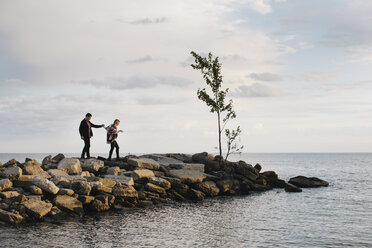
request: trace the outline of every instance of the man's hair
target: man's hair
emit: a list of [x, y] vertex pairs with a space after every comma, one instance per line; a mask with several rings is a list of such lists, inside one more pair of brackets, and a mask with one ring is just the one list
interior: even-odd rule
[[120, 122], [120, 120], [119, 119], [115, 119], [114, 121], [114, 125], [116, 122]]
[[86, 116], [87, 117], [91, 117], [93, 115], [91, 113], [87, 113]]

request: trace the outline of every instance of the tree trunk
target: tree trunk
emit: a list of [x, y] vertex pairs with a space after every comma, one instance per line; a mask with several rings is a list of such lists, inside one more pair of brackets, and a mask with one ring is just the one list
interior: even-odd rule
[[218, 119], [218, 124], [219, 140], [219, 154], [222, 158], [222, 154], [221, 139], [221, 128], [220, 117], [220, 113], [221, 112], [217, 111]]

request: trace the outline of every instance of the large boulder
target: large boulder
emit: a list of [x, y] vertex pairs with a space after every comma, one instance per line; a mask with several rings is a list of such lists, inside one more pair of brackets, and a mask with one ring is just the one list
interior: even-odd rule
[[297, 177], [290, 178], [289, 183], [301, 188], [308, 188], [325, 186], [325, 187], [329, 185], [329, 183], [328, 182], [318, 178], [314, 177], [297, 176]]
[[164, 178], [156, 177], [151, 177], [150, 179], [149, 177], [149, 182], [153, 184], [161, 187], [165, 189], [166, 190], [170, 189], [171, 187], [171, 183], [165, 179]]
[[154, 160], [153, 159], [145, 158], [131, 158], [129, 159], [128, 160], [128, 164], [134, 167], [134, 168], [143, 169], [155, 170], [159, 170], [160, 166], [160, 164]]
[[13, 182], [13, 186], [18, 187], [28, 187], [34, 184], [31, 181], [32, 178], [36, 176], [28, 175], [23, 175], [17, 178], [18, 179], [11, 181]]
[[176, 169], [193, 170], [203, 172], [204, 172], [204, 168], [205, 166], [204, 164], [188, 163], [181, 163], [177, 164], [172, 164], [168, 165], [168, 169]]
[[80, 214], [78, 215], [83, 215], [84, 213], [83, 209], [83, 205], [80, 201], [73, 197], [65, 195], [57, 195], [55, 199], [55, 205], [56, 205], [62, 209], [66, 210], [70, 212]]
[[205, 195], [210, 196], [217, 196], [219, 194], [220, 190], [217, 186], [215, 182], [213, 181], [204, 181], [206, 182], [197, 183], [194, 187], [198, 190], [204, 193]]
[[224, 193], [230, 190], [231, 189], [232, 189], [234, 182], [233, 184], [233, 179], [224, 179], [217, 181], [216, 184], [219, 188], [221, 193]]
[[64, 154], [58, 153], [60, 154], [58, 154], [51, 159], [56, 162], [57, 163], [58, 163], [64, 159], [65, 158]]
[[258, 178], [259, 174], [257, 170], [251, 165], [243, 161], [238, 161], [240, 162], [233, 163], [234, 168], [235, 172], [244, 176], [249, 179], [249, 180], [254, 181]]
[[185, 163], [191, 163], [193, 162], [192, 155], [190, 154], [183, 154], [175, 153], [177, 154], [171, 153], [173, 154], [167, 154], [167, 158], [168, 157], [181, 161]]
[[39, 176], [35, 176], [31, 178], [31, 183], [35, 185], [45, 191], [49, 193], [54, 194], [54, 195], [58, 193], [59, 189], [54, 183], [45, 178]]
[[11, 181], [8, 179], [1, 179], [0, 182], [0, 192], [7, 189], [12, 187], [13, 185], [12, 181]]
[[182, 182], [192, 184], [199, 183], [203, 181], [206, 177], [206, 175], [202, 172], [198, 170], [180, 169], [172, 169], [174, 170], [169, 170], [169, 172], [170, 176], [175, 177], [181, 179]]
[[0, 209], [0, 220], [11, 224], [18, 224], [22, 222], [24, 218], [20, 215], [15, 213], [10, 212]]
[[22, 176], [22, 169], [17, 166], [12, 165], [2, 170], [0, 170], [0, 177], [5, 178], [7, 178], [11, 180], [14, 180]]
[[100, 168], [104, 167], [104, 161], [99, 160], [91, 158], [92, 159], [87, 159], [82, 163], [81, 164], [82, 170], [87, 171], [94, 173], [94, 172], [98, 172]]
[[51, 177], [67, 177], [69, 176], [65, 171], [58, 169], [49, 169], [48, 172]]
[[166, 190], [165, 189], [161, 187], [151, 183], [147, 183], [145, 186], [145, 189], [151, 192], [158, 193], [156, 194], [164, 195], [166, 194]]
[[0, 192], [0, 197], [4, 199], [8, 199], [18, 197], [20, 195], [19, 192], [15, 191], [3, 191], [5, 192]]
[[83, 181], [76, 181], [71, 184], [71, 189], [74, 190], [75, 193], [81, 195], [89, 195], [92, 189], [92, 187], [89, 182]]
[[58, 169], [62, 170], [69, 174], [78, 174], [82, 172], [82, 168], [81, 167], [80, 162], [78, 159], [70, 158], [63, 158], [58, 164]]
[[[123, 175], [116, 175], [118, 176], [112, 175], [104, 175], [104, 179], [110, 180], [123, 185], [132, 186], [134, 185], [134, 181], [132, 177], [130, 177]], [[104, 181], [103, 183], [100, 178], [99, 182], [100, 181], [105, 185], [109, 187], [114, 187], [110, 185], [106, 185]], [[139, 173], [138, 172], [137, 176], [141, 176], [143, 174]], [[108, 181], [107, 183], [109, 183]]]
[[113, 189], [112, 194], [116, 197], [133, 198], [138, 198], [138, 193], [135, 189], [134, 187], [130, 186], [115, 186]]
[[139, 180], [137, 179], [145, 178], [154, 177], [155, 175], [153, 171], [148, 169], [141, 169], [137, 170], [134, 170], [133, 172], [133, 176], [134, 180]]
[[53, 206], [51, 203], [48, 203], [44, 201], [36, 199], [31, 199], [22, 203], [24, 207], [25, 207], [28, 214], [35, 217], [35, 218], [40, 219], [50, 212]]
[[45, 171], [41, 168], [41, 164], [40, 164], [36, 161], [27, 161], [23, 166], [23, 174], [28, 175], [35, 175], [47, 178], [50, 178], [50, 175]]
[[197, 153], [193, 155], [192, 154], [192, 158], [193, 162], [201, 163], [206, 164], [206, 163], [210, 158], [209, 154], [207, 152], [203, 152], [201, 153]]
[[302, 189], [290, 183], [286, 183], [285, 190], [287, 192], [302, 192]]

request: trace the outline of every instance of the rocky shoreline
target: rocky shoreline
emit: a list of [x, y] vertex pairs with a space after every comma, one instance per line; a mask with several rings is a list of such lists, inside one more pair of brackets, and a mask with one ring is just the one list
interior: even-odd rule
[[257, 164], [253, 166], [243, 161], [234, 162], [226, 161], [220, 157], [203, 152], [192, 155], [186, 154], [151, 154], [139, 156], [129, 155], [116, 161], [109, 161], [102, 157], [87, 159], [67, 158], [62, 154], [45, 157], [41, 164], [35, 160], [27, 158], [25, 162], [21, 163], [13, 159], [0, 166], [0, 224], [15, 224], [38, 221], [51, 221], [62, 220], [68, 217], [79, 217], [97, 212], [149, 206], [174, 201], [202, 201], [207, 197], [215, 197], [221, 195], [245, 195], [255, 191], [266, 191], [275, 188], [282, 188], [288, 192], [302, 192], [301, 188], [328, 186], [328, 182], [317, 178], [300, 176], [292, 178], [287, 182], [278, 178], [277, 174], [273, 171], [262, 171], [261, 165]]

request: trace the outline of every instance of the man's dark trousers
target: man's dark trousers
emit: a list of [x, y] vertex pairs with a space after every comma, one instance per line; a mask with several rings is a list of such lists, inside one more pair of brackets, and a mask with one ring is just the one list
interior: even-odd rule
[[84, 137], [84, 141], [85, 145], [82, 152], [81, 157], [82, 158], [84, 158], [85, 153], [86, 154], [88, 159], [89, 157], [90, 159], [90, 138], [88, 137]]

